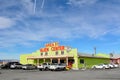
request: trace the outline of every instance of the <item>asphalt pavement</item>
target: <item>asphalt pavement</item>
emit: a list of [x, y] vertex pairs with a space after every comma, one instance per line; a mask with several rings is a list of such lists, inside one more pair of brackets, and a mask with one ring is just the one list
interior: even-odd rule
[[0, 80], [120, 80], [120, 68], [118, 68], [114, 69], [100, 70], [80, 70], [76, 71], [72, 70], [68, 71], [47, 71], [31, 70], [0, 70]]

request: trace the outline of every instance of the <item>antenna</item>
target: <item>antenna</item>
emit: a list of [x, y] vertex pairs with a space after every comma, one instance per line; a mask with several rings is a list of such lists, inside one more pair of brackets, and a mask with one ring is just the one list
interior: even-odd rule
[[96, 56], [96, 47], [94, 47], [94, 53]]

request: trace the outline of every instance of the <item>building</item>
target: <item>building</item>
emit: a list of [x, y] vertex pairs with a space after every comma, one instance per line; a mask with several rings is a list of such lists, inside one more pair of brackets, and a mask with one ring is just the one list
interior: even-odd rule
[[64, 63], [69, 66], [71, 66], [72, 69], [87, 68], [91, 68], [92, 65], [103, 63], [108, 63], [110, 62], [110, 58], [96, 56], [94, 55], [87, 55], [80, 53], [79, 54], [77, 48], [72, 48], [67, 46], [61, 45], [60, 46], [58, 42], [53, 42], [55, 43], [51, 43], [45, 44], [45, 47], [40, 49], [41, 50], [37, 50], [37, 51], [30, 54], [22, 54], [20, 57], [20, 63], [23, 64], [30, 64], [39, 65], [39, 64], [47, 62], [52, 63]]
[[7, 64], [9, 62], [20, 62], [18, 60], [12, 59], [2, 59], [4, 60], [0, 60], [0, 65]]
[[120, 55], [116, 54], [113, 54], [113, 55], [110, 60], [111, 63], [119, 64], [120, 66]]

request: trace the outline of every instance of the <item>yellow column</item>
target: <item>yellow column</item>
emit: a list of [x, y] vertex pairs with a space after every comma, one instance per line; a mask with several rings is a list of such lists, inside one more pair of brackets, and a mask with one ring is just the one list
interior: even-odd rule
[[68, 57], [66, 57], [66, 65], [68, 65]]
[[52, 57], [50, 60], [50, 63], [52, 63]]
[[39, 59], [37, 59], [37, 65], [39, 65]]
[[44, 61], [45, 64], [45, 59], [43, 59]]
[[27, 65], [28, 63], [28, 57], [27, 59]]
[[60, 64], [60, 58], [58, 58], [58, 64]]

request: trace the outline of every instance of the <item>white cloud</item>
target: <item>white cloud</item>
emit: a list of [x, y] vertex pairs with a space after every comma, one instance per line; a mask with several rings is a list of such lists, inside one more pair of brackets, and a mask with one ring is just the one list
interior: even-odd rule
[[5, 29], [11, 27], [15, 24], [15, 21], [9, 18], [4, 17], [0, 17], [0, 29]]
[[91, 5], [97, 2], [99, 0], [69, 0], [68, 4], [70, 4], [76, 6], [82, 6], [87, 5]]
[[27, 11], [27, 14], [33, 14], [34, 12], [34, 6], [33, 8], [34, 4], [31, 0], [21, 0], [21, 4], [23, 5], [23, 9], [26, 13]]
[[[15, 17], [13, 21], [11, 18], [1, 17], [0, 16], [0, 21], [3, 21], [1, 22], [0, 23], [0, 29], [6, 29], [6, 30], [0, 32], [0, 47], [3, 48], [1, 47], [15, 46], [16, 44], [25, 45], [33, 44], [34, 43], [29, 43], [29, 41], [44, 41], [48, 39], [49, 38], [54, 38], [66, 40], [69, 39], [82, 38], [80, 37], [86, 36], [93, 39], [96, 38], [100, 38], [100, 37], [110, 33], [112, 34], [114, 33], [115, 35], [120, 33], [120, 29], [118, 28], [114, 29], [116, 28], [109, 26], [114, 21], [115, 24], [120, 25], [119, 21], [120, 21], [119, 11], [117, 7], [113, 6], [111, 7], [113, 7], [110, 11], [109, 8], [111, 8], [107, 5], [108, 6], [104, 6], [104, 10], [101, 11], [97, 10], [101, 13], [96, 14], [92, 14], [94, 9], [90, 9], [92, 10], [89, 12], [83, 10], [83, 15], [81, 11], [77, 10], [75, 10], [76, 8], [71, 8], [71, 6], [69, 11], [68, 9], [68, 12], [60, 10], [60, 11], [58, 10], [59, 8], [55, 8], [53, 12], [51, 9], [52, 14], [48, 11], [47, 13], [45, 12], [44, 11], [39, 14], [38, 12], [37, 15], [27, 15], [27, 12], [31, 14], [33, 9], [33, 2], [32, 4], [31, 0], [21, 0], [22, 6], [22, 12], [18, 13], [20, 14], [15, 13]], [[89, 5], [93, 4], [97, 2], [97, 0], [70, 0], [68, 1], [77, 6], [84, 5]], [[15, 24], [14, 20], [18, 21], [24, 25], [17, 25], [14, 29], [8, 30], [5, 28], [8, 28], [14, 25]], [[56, 9], [60, 12], [58, 13], [54, 13], [55, 10], [56, 12]], [[73, 9], [77, 12], [72, 12]], [[32, 18], [33, 18], [31, 21], [29, 20]], [[11, 6], [10, 4], [8, 7]], [[14, 12], [12, 12], [13, 13], [14, 15]], [[102, 4], [101, 6], [103, 6]], [[115, 10], [116, 8], [116, 12]], [[95, 11], [96, 13], [96, 10]]]

